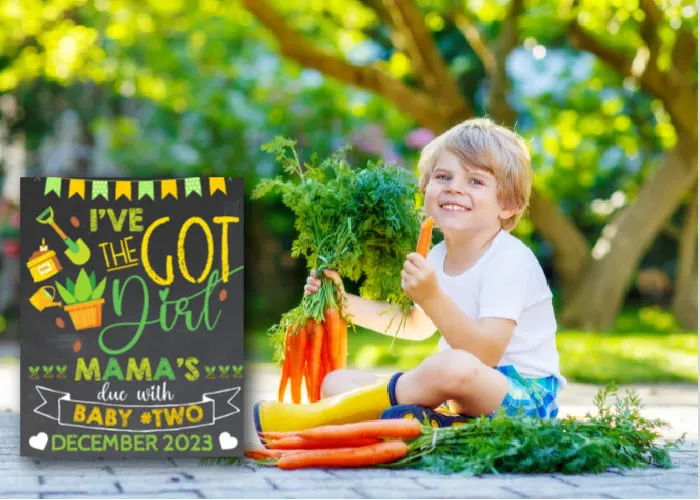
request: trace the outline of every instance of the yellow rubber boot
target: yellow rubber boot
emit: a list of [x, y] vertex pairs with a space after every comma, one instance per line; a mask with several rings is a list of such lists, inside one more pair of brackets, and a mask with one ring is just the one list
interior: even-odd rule
[[396, 373], [389, 380], [363, 387], [326, 399], [310, 404], [304, 405], [300, 404], [282, 403], [275, 401], [262, 401], [255, 404], [254, 409], [254, 417], [257, 433], [272, 431], [276, 432], [297, 431], [324, 425], [343, 424], [378, 419], [384, 410], [396, 404], [394, 390], [395, 382], [402, 373]]

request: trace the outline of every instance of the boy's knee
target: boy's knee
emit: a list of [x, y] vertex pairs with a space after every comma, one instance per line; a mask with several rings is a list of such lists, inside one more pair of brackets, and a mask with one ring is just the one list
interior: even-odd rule
[[340, 386], [344, 385], [343, 380], [347, 378], [345, 374], [346, 370], [335, 370], [327, 373], [322, 382], [321, 387], [321, 398], [326, 398], [331, 397], [343, 391]]
[[478, 377], [480, 361], [473, 354], [460, 350], [451, 350], [449, 355], [443, 360], [441, 382], [445, 391], [449, 397], [456, 397], [463, 393], [474, 381]]

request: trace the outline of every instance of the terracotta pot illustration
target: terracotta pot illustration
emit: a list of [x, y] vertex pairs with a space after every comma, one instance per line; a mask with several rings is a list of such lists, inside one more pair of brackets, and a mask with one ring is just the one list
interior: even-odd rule
[[76, 330], [82, 330], [102, 326], [102, 310], [104, 302], [104, 298], [92, 301], [80, 303], [72, 305], [64, 306], [64, 310], [68, 312], [71, 319]]

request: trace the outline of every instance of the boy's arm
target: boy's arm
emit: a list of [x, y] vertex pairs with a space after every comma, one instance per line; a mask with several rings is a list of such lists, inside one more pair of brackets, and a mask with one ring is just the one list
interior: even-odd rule
[[[401, 313], [397, 307], [385, 302], [370, 300], [352, 294], [346, 293], [348, 308], [354, 322], [360, 326], [390, 336], [394, 335], [401, 319]], [[404, 328], [398, 334], [398, 338], [410, 340], [425, 340], [434, 334], [436, 330], [435, 326], [427, 315], [417, 307], [413, 307]], [[391, 322], [391, 330], [389, 328]]]
[[425, 312], [432, 320], [439, 331], [453, 349], [461, 349], [472, 353], [488, 366], [495, 366], [501, 358], [514, 332], [516, 322], [510, 319], [500, 318], [482, 318], [477, 322], [462, 311], [449, 296], [440, 290], [423, 301], [423, 307]]

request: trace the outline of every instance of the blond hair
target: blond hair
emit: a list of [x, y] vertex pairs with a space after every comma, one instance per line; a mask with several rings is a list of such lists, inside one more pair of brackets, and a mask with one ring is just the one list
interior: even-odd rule
[[512, 230], [528, 206], [531, 191], [532, 177], [530, 153], [523, 139], [513, 131], [497, 124], [487, 118], [473, 118], [458, 124], [434, 139], [423, 148], [418, 164], [421, 191], [424, 195], [426, 188], [440, 154], [444, 151], [450, 152], [459, 158], [463, 165], [473, 168], [485, 170], [492, 174], [497, 182], [497, 199], [502, 209], [517, 210], [513, 216], [501, 222], [502, 229]]

